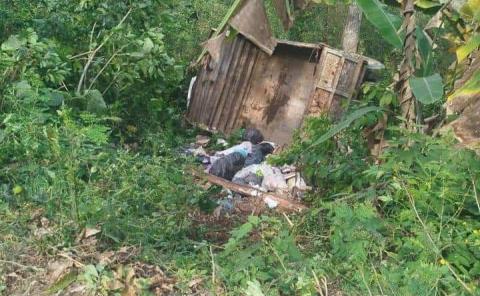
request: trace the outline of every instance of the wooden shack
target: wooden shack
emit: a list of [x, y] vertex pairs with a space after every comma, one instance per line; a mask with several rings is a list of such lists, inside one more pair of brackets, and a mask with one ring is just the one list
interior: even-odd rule
[[323, 44], [311, 44], [274, 39], [272, 51], [261, 47], [250, 34], [238, 33], [234, 36], [229, 36], [227, 31], [206, 43], [205, 47], [210, 53], [203, 58], [197, 78], [192, 88], [187, 117], [192, 122], [211, 131], [218, 131], [227, 134], [240, 127], [254, 127], [262, 131], [266, 139], [281, 145], [289, 143], [295, 130], [301, 126], [306, 116], [327, 113], [337, 118], [342, 110], [356, 94], [365, 74], [366, 62], [362, 56], [347, 54]]

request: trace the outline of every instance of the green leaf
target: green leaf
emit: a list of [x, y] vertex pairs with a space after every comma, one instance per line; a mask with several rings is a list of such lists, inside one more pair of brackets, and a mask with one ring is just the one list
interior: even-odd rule
[[152, 40], [151, 39], [147, 37], [144, 41], [143, 46], [143, 50], [142, 48], [143, 53], [147, 54], [151, 52], [153, 50], [154, 46], [154, 44]]
[[480, 95], [480, 70], [477, 70], [467, 82], [460, 88], [451, 95], [448, 99], [449, 101], [461, 96], [467, 96]]
[[441, 76], [437, 73], [427, 77], [419, 77], [421, 78], [414, 77], [410, 78], [409, 82], [413, 92], [417, 100], [424, 104], [431, 104], [436, 102], [440, 100], [443, 96], [443, 91], [444, 85]]
[[469, 20], [475, 20], [480, 21], [480, 1], [478, 0], [468, 0], [468, 2], [464, 5], [461, 7], [460, 12], [464, 18], [468, 19]]
[[422, 60], [420, 65], [422, 70], [423, 76], [427, 76], [433, 74], [433, 51], [431, 41], [426, 33], [421, 28], [417, 26], [416, 30], [417, 44], [418, 49]]
[[103, 98], [103, 96], [101, 92], [97, 90], [89, 90], [85, 96], [87, 100], [87, 111], [91, 112], [92, 113], [98, 113], [96, 114], [103, 113], [107, 108], [107, 106]]
[[63, 104], [65, 98], [62, 92], [56, 91], [52, 91], [48, 90], [45, 94], [47, 99], [46, 104], [51, 107], [57, 107]]
[[69, 286], [76, 281], [77, 281], [77, 273], [73, 271], [68, 273], [55, 282], [54, 284], [47, 289], [47, 293], [48, 295], [52, 295], [57, 293], [63, 290]]
[[381, 108], [373, 106], [369, 106], [371, 107], [365, 107], [354, 112], [348, 115], [344, 120], [337, 124], [333, 127], [326, 133], [324, 134], [312, 144], [309, 148], [319, 145], [331, 138], [340, 132], [348, 127], [354, 121], [362, 117], [368, 113], [373, 112], [377, 112], [382, 110]]
[[415, 3], [415, 5], [421, 8], [426, 9], [427, 9], [440, 6], [443, 4], [437, 1], [427, 0], [416, 0]]
[[30, 97], [34, 95], [34, 93], [31, 86], [28, 81], [24, 80], [23, 80], [14, 84], [14, 88], [16, 93], [16, 96], [19, 98], [23, 98]]
[[464, 45], [458, 48], [456, 52], [458, 61], [460, 62], [464, 60], [466, 58], [475, 50], [480, 46], [480, 34], [476, 34], [476, 35], [469, 39], [467, 43]]
[[380, 100], [380, 106], [382, 107], [386, 106], [391, 105], [394, 99], [394, 95], [393, 94], [389, 92], [385, 92], [382, 96]]
[[248, 281], [247, 285], [248, 287], [245, 291], [245, 295], [250, 296], [263, 296], [265, 295], [262, 291], [260, 283], [256, 280], [252, 281]]
[[19, 39], [17, 35], [12, 35], [1, 45], [1, 49], [5, 51], [13, 51], [17, 50], [22, 46], [24, 45], [25, 41], [26, 40], [20, 39]]
[[377, 29], [381, 34], [384, 39], [396, 48], [402, 48], [403, 44], [403, 40], [398, 33], [401, 25], [401, 20], [399, 16], [392, 15], [385, 10], [385, 6], [377, 0], [357, 0], [357, 4], [362, 10], [366, 17]]

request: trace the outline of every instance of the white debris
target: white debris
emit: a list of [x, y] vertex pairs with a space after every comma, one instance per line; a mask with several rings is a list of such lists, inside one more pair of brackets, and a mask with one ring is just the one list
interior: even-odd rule
[[199, 147], [197, 148], [191, 148], [187, 150], [187, 153], [196, 157], [197, 156], [208, 156], [208, 154], [203, 147]]
[[220, 139], [222, 138], [218, 139], [217, 140], [216, 144], [218, 145], [222, 145], [224, 147], [228, 147], [228, 142], [224, 139]]
[[265, 197], [267, 198], [264, 198], [264, 201], [270, 209], [273, 209], [277, 207], [279, 203], [278, 202], [274, 200], [269, 197]]
[[285, 174], [293, 173], [297, 171], [297, 168], [295, 166], [291, 165], [283, 165], [281, 168], [282, 173]]
[[235, 174], [233, 181], [234, 183], [241, 184], [257, 185], [260, 190], [266, 192], [266, 191], [277, 192], [284, 192], [288, 190], [288, 186], [279, 168], [271, 166], [265, 163], [248, 166]]
[[198, 146], [202, 146], [202, 147], [207, 145], [210, 141], [210, 138], [207, 136], [201, 135], [197, 135], [196, 138], [196, 145]]
[[275, 167], [273, 167], [264, 164], [263, 167], [263, 175], [264, 177], [262, 183], [262, 187], [266, 188], [269, 191], [276, 192], [280, 191], [285, 191], [289, 188], [279, 168]]
[[301, 176], [300, 173], [295, 173], [295, 175], [293, 177], [289, 178], [287, 182], [289, 189], [293, 189], [296, 188], [300, 190], [304, 190], [305, 191], [309, 189], [305, 181]]

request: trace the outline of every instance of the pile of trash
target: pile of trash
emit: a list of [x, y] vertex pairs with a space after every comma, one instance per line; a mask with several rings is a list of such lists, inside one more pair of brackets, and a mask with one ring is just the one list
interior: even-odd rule
[[[198, 161], [203, 164], [205, 173], [212, 175], [237, 184], [250, 187], [262, 192], [269, 193], [273, 193], [284, 198], [292, 200], [301, 200], [306, 192], [310, 189], [307, 185], [295, 166], [287, 165], [280, 167], [276, 167], [267, 163], [268, 156], [274, 153], [276, 147], [275, 143], [265, 141], [261, 132], [256, 129], [250, 128], [245, 130], [242, 137], [242, 142], [229, 148], [228, 143], [222, 139], [217, 140], [216, 146], [223, 146], [224, 150], [208, 153], [205, 149], [210, 143], [211, 139], [207, 136], [197, 136], [196, 142], [191, 144], [185, 151], [187, 154], [195, 156]], [[240, 198], [239, 194], [233, 194], [231, 191], [227, 196], [227, 201], [220, 201], [219, 205], [225, 205], [229, 211], [232, 206], [232, 200]], [[269, 208], [276, 208], [278, 203], [274, 201], [268, 202], [268, 199], [265, 201]]]

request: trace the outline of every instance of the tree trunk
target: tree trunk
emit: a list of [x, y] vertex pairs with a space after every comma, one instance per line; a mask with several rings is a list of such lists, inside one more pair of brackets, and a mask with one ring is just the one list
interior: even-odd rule
[[348, 16], [347, 21], [344, 28], [342, 40], [342, 46], [344, 51], [352, 53], [356, 53], [358, 49], [359, 37], [360, 28], [362, 19], [362, 12], [360, 8], [354, 4], [349, 5], [349, 12]]
[[415, 98], [409, 84], [409, 79], [414, 73], [413, 61], [415, 57], [416, 47], [415, 23], [414, 6], [414, 0], [403, 0], [403, 12], [404, 16], [403, 29], [406, 34], [403, 49], [403, 60], [400, 67], [399, 75], [399, 80], [397, 83], [396, 88], [399, 93], [401, 112], [406, 122], [405, 126], [409, 129], [413, 129], [416, 121], [415, 106], [416, 103]]

